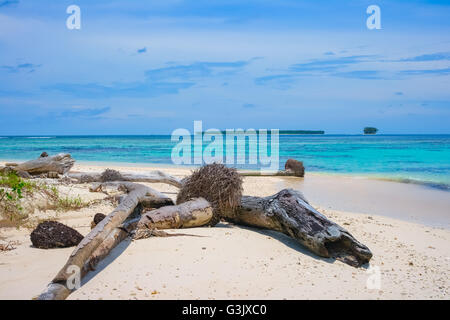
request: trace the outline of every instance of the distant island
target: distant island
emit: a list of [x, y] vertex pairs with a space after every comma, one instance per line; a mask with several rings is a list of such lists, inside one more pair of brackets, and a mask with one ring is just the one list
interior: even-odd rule
[[365, 127], [363, 131], [364, 131], [364, 134], [376, 134], [378, 131], [378, 129], [374, 127]]
[[[321, 130], [279, 130], [279, 134], [282, 135], [287, 135], [312, 134], [325, 134], [325, 131]], [[226, 134], [226, 130], [221, 130], [223, 131], [208, 131], [210, 132], [203, 131], [202, 134], [208, 133], [210, 134], [215, 133], [219, 133]], [[259, 132], [259, 130], [255, 130], [258, 132]], [[267, 131], [270, 132], [270, 130]]]
[[290, 135], [301, 134], [325, 134], [325, 131], [321, 130], [280, 130], [279, 133], [280, 134]]

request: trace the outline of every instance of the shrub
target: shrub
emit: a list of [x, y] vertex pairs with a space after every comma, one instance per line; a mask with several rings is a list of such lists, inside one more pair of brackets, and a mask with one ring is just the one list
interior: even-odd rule
[[37, 193], [45, 197], [49, 200], [50, 205], [43, 210], [52, 209], [59, 211], [77, 210], [90, 204], [83, 202], [79, 196], [73, 198], [68, 196], [62, 197], [59, 192], [56, 186], [48, 186], [23, 179], [14, 172], [4, 172], [0, 174], [0, 220], [4, 219], [1, 225], [8, 226], [14, 226], [18, 227], [26, 224], [25, 220], [28, 216], [28, 215], [21, 206], [21, 200], [26, 197]]
[[20, 177], [14, 172], [7, 173], [0, 173], [0, 215], [4, 218], [10, 221], [14, 221], [24, 219], [27, 215], [23, 214], [23, 210], [20, 204], [20, 200], [23, 198], [24, 194], [28, 194], [32, 193], [35, 186], [35, 184], [24, 180]]

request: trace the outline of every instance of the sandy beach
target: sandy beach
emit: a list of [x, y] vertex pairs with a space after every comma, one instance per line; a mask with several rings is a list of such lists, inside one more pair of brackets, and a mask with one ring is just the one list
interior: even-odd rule
[[[125, 240], [82, 282], [82, 287], [71, 295], [68, 299], [450, 299], [450, 218], [448, 211], [450, 200], [449, 193], [421, 186], [362, 178], [307, 173], [305, 178], [283, 177], [244, 177], [244, 195], [267, 196], [286, 188], [300, 189], [315, 208], [348, 230], [371, 249], [373, 256], [369, 268], [354, 268], [341, 262], [314, 256], [293, 240], [279, 233], [221, 223], [214, 228], [203, 227], [181, 231], [198, 237], [185, 236], [164, 238], [155, 237], [134, 241]], [[0, 253], [0, 299], [31, 299], [40, 293], [66, 261], [73, 248], [45, 250], [32, 248], [28, 230], [2, 227], [0, 231], [0, 241], [17, 241], [16, 249]], [[51, 216], [74, 228], [84, 235], [88, 233], [93, 215], [98, 212], [109, 213], [115, 207], [105, 202], [75, 211], [60, 213], [49, 211], [35, 214], [41, 216]], [[61, 192], [74, 196], [79, 195], [86, 200], [100, 199], [106, 195], [88, 192], [88, 184], [62, 188]], [[367, 280], [375, 269], [380, 271], [380, 289], [367, 288]], [[174, 187], [159, 183], [149, 185], [173, 198], [178, 190]], [[73, 171], [102, 171], [106, 165], [75, 164]], [[117, 165], [107, 167], [122, 171], [135, 172], [149, 171], [153, 168]], [[178, 177], [189, 175], [190, 169], [157, 168]], [[180, 233], [180, 230], [168, 230], [169, 233]]]

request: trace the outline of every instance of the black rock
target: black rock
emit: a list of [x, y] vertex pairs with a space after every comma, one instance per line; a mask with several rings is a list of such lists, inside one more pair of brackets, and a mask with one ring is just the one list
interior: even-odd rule
[[31, 241], [34, 247], [43, 249], [58, 248], [70, 247], [78, 245], [82, 241], [83, 237], [79, 232], [61, 223], [54, 221], [47, 221], [39, 224], [33, 231], [30, 236]]
[[97, 224], [103, 220], [103, 219], [107, 216], [101, 213], [97, 213], [96, 215], [95, 213], [94, 220], [95, 224]]
[[92, 229], [106, 217], [107, 216], [101, 213], [96, 213], [94, 217], [92, 222], [91, 223], [91, 229]]
[[40, 156], [41, 158], [44, 157], [48, 157], [48, 153], [46, 152], [42, 152]]

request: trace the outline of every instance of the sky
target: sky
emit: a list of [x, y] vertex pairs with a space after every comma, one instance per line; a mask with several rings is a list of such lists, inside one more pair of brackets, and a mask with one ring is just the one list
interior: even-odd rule
[[[290, 0], [142, 0], [0, 0], [0, 135], [38, 135], [169, 134], [177, 128], [185, 128], [193, 132], [193, 120], [203, 120], [203, 129], [286, 129], [323, 130], [331, 134], [359, 134], [365, 126], [375, 126], [384, 134], [435, 133], [450, 134], [450, 1], [394, 0], [387, 1], [333, 0], [298, 1]], [[66, 22], [70, 15], [66, 11], [71, 4], [79, 6], [81, 13], [81, 29], [67, 29]], [[381, 29], [368, 29], [366, 22], [370, 15], [366, 11], [369, 5], [379, 5]]]

